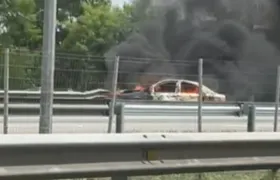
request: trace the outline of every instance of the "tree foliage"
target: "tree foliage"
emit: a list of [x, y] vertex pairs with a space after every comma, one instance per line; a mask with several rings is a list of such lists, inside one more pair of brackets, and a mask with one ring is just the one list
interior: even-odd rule
[[[60, 62], [66, 60], [58, 58], [56, 67], [62, 69], [62, 67], [68, 69], [78, 68], [82, 71], [69, 74], [65, 77], [61, 71], [56, 74], [62, 79], [61, 76], [65, 78], [62, 82], [67, 82], [67, 84], [75, 84], [70, 88], [83, 90], [97, 88], [105, 77], [107, 75], [105, 63], [103, 56], [105, 52], [109, 50], [112, 46], [117, 44], [125, 38], [125, 36], [130, 30], [127, 16], [127, 12], [120, 8], [114, 7], [107, 1], [100, 1], [97, 4], [97, 0], [83, 1], [81, 5], [82, 10], [80, 15], [73, 21], [66, 21], [64, 24], [69, 33], [67, 35], [61, 43], [61, 49], [66, 55], [65, 51], [75, 52], [79, 54], [79, 56], [75, 58], [68, 57], [67, 62]], [[69, 83], [69, 77], [76, 80], [77, 82], [73, 83]]]
[[0, 41], [2, 46], [9, 46], [20, 47], [24, 46], [30, 48], [36, 46], [41, 39], [41, 30], [35, 26], [36, 20], [36, 5], [33, 0], [3, 0], [0, 6]]
[[[110, 0], [58, 0], [57, 9], [56, 58], [55, 83], [55, 88], [63, 89], [70, 88], [78, 90], [83, 90], [95, 88], [100, 85], [95, 82], [102, 82], [107, 73], [103, 55], [107, 51], [113, 46], [121, 42], [132, 29], [131, 17], [132, 7], [128, 4], [123, 7], [113, 7]], [[44, 14], [44, 0], [2, 0], [0, 3], [0, 48], [9, 47], [14, 50], [10, 54], [10, 76], [18, 81], [13, 80], [10, 88], [19, 89], [31, 88], [35, 86], [40, 86], [41, 55]], [[3, 58], [1, 58], [0, 64], [3, 64]]]
[[122, 40], [126, 31], [127, 22], [125, 16], [126, 15], [121, 9], [117, 8], [113, 8], [109, 5], [98, 4], [98, 5], [86, 2], [82, 4], [83, 11], [76, 21], [72, 23], [71, 22], [67, 24], [67, 29], [69, 29], [69, 34], [64, 40], [62, 46], [63, 48], [76, 50], [81, 51], [89, 51], [96, 55], [102, 55], [113, 45], [117, 44], [121, 40]]

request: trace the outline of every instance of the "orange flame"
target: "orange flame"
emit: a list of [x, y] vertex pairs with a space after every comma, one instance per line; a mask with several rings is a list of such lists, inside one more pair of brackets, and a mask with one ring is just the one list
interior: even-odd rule
[[144, 91], [146, 89], [144, 87], [140, 85], [136, 85], [134, 89], [136, 91]]

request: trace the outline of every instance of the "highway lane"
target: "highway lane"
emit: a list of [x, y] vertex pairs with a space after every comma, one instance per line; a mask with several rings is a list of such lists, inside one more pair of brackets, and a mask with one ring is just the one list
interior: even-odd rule
[[[125, 118], [125, 132], [193, 132], [197, 130], [197, 117], [179, 117], [179, 116], [171, 118], [172, 117], [151, 117], [153, 116], [142, 117], [144, 116], [138, 117], [129, 116]], [[53, 133], [102, 133], [106, 132], [108, 124], [108, 117], [100, 116], [55, 116], [53, 119]], [[246, 131], [247, 121], [247, 117], [220, 117], [203, 117], [203, 131], [211, 132], [226, 131]], [[9, 133], [38, 133], [39, 121], [39, 117], [31, 116], [10, 116], [9, 119]], [[272, 131], [273, 127], [273, 117], [257, 117], [256, 126], [257, 131]], [[3, 124], [3, 117], [0, 117], [0, 124]], [[3, 128], [1, 128], [0, 133], [3, 133]]]

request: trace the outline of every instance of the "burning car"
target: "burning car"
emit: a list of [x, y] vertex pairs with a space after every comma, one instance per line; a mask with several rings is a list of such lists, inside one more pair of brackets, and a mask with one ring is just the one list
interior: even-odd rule
[[[198, 101], [199, 93], [199, 83], [194, 81], [178, 79], [166, 79], [153, 84], [150, 88], [150, 92], [153, 97], [153, 100], [170, 101]], [[226, 96], [222, 94], [220, 94], [203, 85], [202, 87], [203, 97], [203, 101], [211, 101], [222, 102], [226, 101]]]
[[[117, 93], [117, 99], [140, 100], [147, 100], [170, 101], [198, 101], [199, 95], [199, 83], [194, 81], [179, 79], [164, 79], [153, 84], [147, 88], [142, 87], [137, 85], [136, 88], [132, 90], [124, 90]], [[203, 95], [203, 101], [207, 101], [222, 102], [226, 101], [226, 95], [218, 93], [203, 85], [202, 87]]]

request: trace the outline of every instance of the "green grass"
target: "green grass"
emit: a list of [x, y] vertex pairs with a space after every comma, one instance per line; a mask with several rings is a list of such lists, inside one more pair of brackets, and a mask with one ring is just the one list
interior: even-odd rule
[[[212, 173], [203, 173], [201, 179], [199, 179], [197, 174], [175, 174], [171, 175], [155, 176], [146, 176], [134, 177], [130, 177], [129, 180], [280, 180], [280, 174], [279, 172], [275, 178], [273, 178], [271, 171], [248, 171], [244, 172], [240, 171], [242, 172], [232, 172]], [[89, 179], [75, 179], [78, 180], [108, 180], [111, 178], [91, 178]]]

